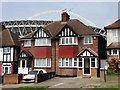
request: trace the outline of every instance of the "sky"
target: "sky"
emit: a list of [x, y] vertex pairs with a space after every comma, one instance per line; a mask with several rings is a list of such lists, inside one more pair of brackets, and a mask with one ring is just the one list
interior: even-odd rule
[[61, 16], [62, 10], [66, 9], [66, 10], [69, 14], [71, 19], [78, 19], [84, 23], [92, 25], [95, 25], [102, 28], [107, 25], [112, 23], [118, 19], [118, 6], [120, 6], [118, 3], [119, 2], [2, 2], [1, 4], [0, 2], [0, 7], [2, 7], [2, 16], [1, 21], [16, 20], [20, 20], [25, 19], [23, 20], [30, 19], [48, 20], [56, 21], [54, 20], [61, 20]]

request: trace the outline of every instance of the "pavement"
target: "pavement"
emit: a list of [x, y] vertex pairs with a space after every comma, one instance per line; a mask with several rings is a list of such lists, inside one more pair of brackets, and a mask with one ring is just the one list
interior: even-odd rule
[[100, 78], [86, 78], [72, 77], [54, 77], [54, 78], [38, 83], [28, 83], [16, 84], [12, 84], [2, 85], [1, 83], [0, 88], [15, 88], [23, 86], [49, 86], [49, 88], [57, 88], [55, 89], [60, 88], [75, 88], [86, 87], [99, 86], [114, 85], [118, 85], [118, 81], [117, 81], [113, 79], [106, 82], [100, 80]]

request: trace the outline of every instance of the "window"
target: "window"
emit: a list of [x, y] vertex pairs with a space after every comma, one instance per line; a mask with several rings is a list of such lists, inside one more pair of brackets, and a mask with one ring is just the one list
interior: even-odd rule
[[4, 47], [3, 52], [6, 53], [10, 53], [10, 47]]
[[27, 63], [27, 61], [25, 60], [21, 60], [21, 67], [24, 68], [26, 67]]
[[51, 46], [51, 40], [48, 38], [38, 38], [40, 39], [35, 39], [35, 46]]
[[95, 67], [95, 58], [91, 58], [91, 67]]
[[81, 67], [82, 67], [82, 58], [79, 58], [79, 61], [78, 66]]
[[3, 58], [4, 56], [4, 61], [11, 61], [10, 56], [10, 54], [4, 54]]
[[118, 30], [112, 30], [112, 34], [114, 37], [118, 37]]
[[22, 60], [22, 66], [24, 69], [25, 65], [25, 60]]
[[34, 66], [37, 67], [51, 67], [51, 58], [36, 58], [35, 61]]
[[10, 74], [11, 72], [11, 65], [6, 63], [4, 63], [2, 67], [2, 75], [6, 74]]
[[24, 47], [27, 47], [31, 46], [31, 40], [24, 40]]
[[111, 51], [113, 51], [113, 55], [117, 55], [117, 50], [115, 49], [113, 50]]
[[59, 41], [59, 44], [62, 45], [78, 45], [78, 38], [76, 37], [61, 37]]
[[59, 67], [77, 67], [77, 58], [61, 58], [59, 61]]
[[84, 44], [92, 44], [93, 42], [93, 41], [92, 37], [84, 37]]

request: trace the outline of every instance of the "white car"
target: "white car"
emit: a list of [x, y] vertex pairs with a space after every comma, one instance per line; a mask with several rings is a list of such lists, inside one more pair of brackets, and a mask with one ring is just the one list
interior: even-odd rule
[[29, 74], [25, 75], [23, 78], [22, 82], [35, 82], [35, 75], [39, 74], [48, 73], [44, 70], [32, 70], [34, 71], [30, 71]]

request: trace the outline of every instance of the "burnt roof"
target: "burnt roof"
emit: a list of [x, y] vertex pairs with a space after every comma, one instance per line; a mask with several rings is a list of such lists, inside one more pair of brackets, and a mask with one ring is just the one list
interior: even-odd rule
[[120, 49], [120, 42], [113, 42], [106, 48], [109, 49]]
[[0, 34], [1, 37], [0, 38], [2, 42], [1, 43], [2, 46], [20, 46], [20, 42], [18, 40], [19, 36], [18, 36], [12, 32], [8, 29], [5, 29], [1, 31], [0, 32], [1, 36]]
[[108, 29], [120, 29], [120, 19], [118, 19], [118, 20], [111, 24], [103, 28]]

